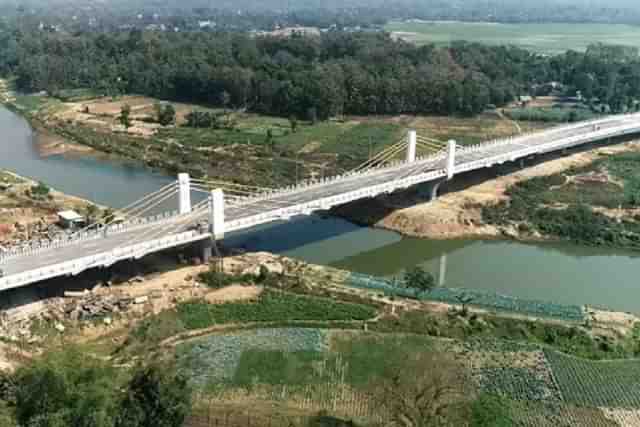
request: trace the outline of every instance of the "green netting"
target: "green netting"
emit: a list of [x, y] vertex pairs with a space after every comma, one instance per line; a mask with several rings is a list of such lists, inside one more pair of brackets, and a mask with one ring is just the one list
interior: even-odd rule
[[467, 289], [437, 287], [429, 292], [420, 293], [405, 286], [403, 282], [395, 282], [388, 279], [356, 273], [351, 273], [346, 284], [358, 288], [379, 291], [389, 295], [456, 304], [460, 302], [458, 298], [466, 298], [471, 299], [470, 305], [482, 307], [498, 311], [514, 312], [529, 315], [575, 321], [584, 321], [584, 310], [578, 305], [565, 305], [540, 301], [517, 298], [493, 293]]

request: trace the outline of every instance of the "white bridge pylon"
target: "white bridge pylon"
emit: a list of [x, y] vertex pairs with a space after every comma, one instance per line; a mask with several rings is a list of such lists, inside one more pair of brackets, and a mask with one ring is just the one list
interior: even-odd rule
[[[596, 142], [609, 141], [613, 138], [640, 134], [640, 114], [624, 114], [564, 125], [532, 133], [460, 147], [453, 141], [441, 142], [415, 131], [410, 131], [353, 170], [336, 176], [308, 179], [287, 187], [275, 189], [191, 177], [187, 174], [180, 174], [177, 180], [84, 228], [70, 233], [65, 232], [48, 239], [34, 240], [0, 250], [0, 291], [18, 287], [60, 276], [77, 274], [90, 268], [109, 266], [121, 260], [138, 259], [148, 254], [195, 243], [210, 244], [212, 239], [222, 239], [227, 234], [244, 230], [260, 225], [309, 213], [427, 183], [434, 189], [441, 183], [459, 174]], [[170, 200], [175, 200], [178, 196], [178, 211], [157, 213]], [[192, 205], [191, 191], [205, 194], [206, 199]]]

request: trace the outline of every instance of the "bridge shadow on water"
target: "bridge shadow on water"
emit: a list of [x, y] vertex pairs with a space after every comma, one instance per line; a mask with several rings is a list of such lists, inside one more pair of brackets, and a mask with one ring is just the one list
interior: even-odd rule
[[[447, 247], [425, 247], [425, 241], [420, 239], [403, 239], [395, 233], [382, 230], [371, 230], [355, 224], [375, 224], [396, 210], [426, 202], [430, 199], [431, 185], [427, 183], [373, 199], [360, 200], [333, 209], [328, 213], [295, 218], [290, 221], [275, 223], [228, 235], [223, 244], [224, 248], [247, 251], [265, 251], [302, 258], [312, 263], [329, 264], [337, 267], [367, 265], [367, 271], [382, 275], [389, 275], [464, 247], [472, 242], [463, 240], [447, 242]], [[194, 248], [177, 248], [148, 256], [138, 261], [124, 261], [106, 269], [92, 269], [73, 277], [63, 277], [0, 293], [0, 312], [10, 312], [18, 308], [32, 307], [36, 312], [46, 299], [64, 295], [64, 291], [80, 291], [93, 288], [98, 283], [118, 285], [129, 282], [137, 276], [176, 269], [180, 266], [179, 256], [194, 257], [198, 255]], [[490, 179], [520, 170], [520, 162], [512, 162], [458, 175], [452, 180], [441, 184], [439, 194], [461, 191]], [[608, 145], [617, 144], [634, 138], [629, 137], [615, 139], [602, 143], [594, 143], [560, 152], [541, 155], [523, 160], [526, 168], [554, 159]], [[574, 252], [566, 247], [549, 245], [546, 249], [564, 252]], [[578, 251], [570, 254], [577, 257], [594, 255]], [[382, 255], [388, 259], [383, 263], [377, 262]]]

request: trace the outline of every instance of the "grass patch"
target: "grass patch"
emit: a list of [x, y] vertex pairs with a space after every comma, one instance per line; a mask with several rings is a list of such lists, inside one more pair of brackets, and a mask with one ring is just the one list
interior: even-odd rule
[[279, 350], [267, 350], [251, 349], [242, 353], [232, 381], [235, 386], [248, 387], [258, 381], [263, 384], [276, 385], [299, 385], [313, 382], [314, 370], [310, 369], [314, 363], [321, 359], [321, 354], [313, 351], [286, 352]]
[[360, 336], [352, 334], [342, 334], [334, 337], [331, 345], [333, 353], [339, 355], [344, 366], [349, 367], [345, 371], [345, 381], [354, 386], [359, 386], [365, 389], [373, 381], [386, 377], [391, 369], [399, 365], [405, 358], [406, 354], [411, 354], [433, 350], [432, 340], [427, 337], [416, 335], [382, 335]]
[[599, 117], [599, 115], [589, 110], [582, 108], [556, 108], [534, 107], [529, 108], [505, 109], [505, 115], [513, 120], [524, 121], [546, 122], [553, 123], [563, 123], [590, 120]]
[[257, 303], [248, 303], [234, 302], [216, 305], [198, 301], [183, 303], [177, 306], [178, 317], [183, 323], [186, 329], [199, 329], [218, 324], [235, 323], [277, 321], [329, 321], [364, 320], [372, 318], [375, 314], [375, 308], [363, 305], [339, 302], [329, 299], [296, 295], [282, 292], [267, 290], [261, 296]]
[[50, 99], [44, 96], [36, 95], [17, 95], [14, 103], [18, 109], [24, 112], [29, 113], [34, 113], [36, 112], [48, 104]]
[[640, 42], [640, 29], [635, 26], [620, 24], [604, 24], [582, 23], [567, 25], [563, 23], [524, 23], [504, 24], [461, 22], [392, 22], [385, 26], [386, 30], [392, 32], [404, 32], [411, 33], [402, 37], [417, 44], [433, 43], [442, 46], [447, 45], [456, 40], [464, 40], [491, 45], [513, 45], [540, 53], [551, 54], [560, 54], [568, 50], [585, 51], [590, 44], [603, 43], [630, 46], [637, 46]]
[[387, 333], [410, 333], [462, 340], [505, 340], [515, 344], [554, 349], [569, 354], [587, 359], [597, 360], [636, 357], [640, 354], [636, 337], [628, 337], [613, 339], [606, 336], [595, 335], [581, 327], [539, 323], [535, 321], [505, 318], [487, 315], [481, 318], [473, 314], [467, 317], [456, 315], [437, 315], [419, 311], [410, 311], [393, 318], [387, 317], [370, 326], [372, 330]]
[[95, 90], [88, 88], [79, 88], [75, 89], [64, 89], [54, 92], [52, 96], [59, 99], [64, 102], [78, 102], [90, 100], [94, 99], [100, 96]]

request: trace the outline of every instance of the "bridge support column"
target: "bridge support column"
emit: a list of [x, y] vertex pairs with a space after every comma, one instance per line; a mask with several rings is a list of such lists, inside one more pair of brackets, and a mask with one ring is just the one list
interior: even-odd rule
[[443, 179], [438, 179], [440, 180], [423, 183], [417, 186], [417, 192], [418, 196], [424, 199], [428, 199], [430, 201], [437, 199], [437, 198], [441, 184], [446, 181]]
[[183, 173], [178, 174], [179, 194], [179, 214], [186, 214], [191, 212], [191, 191], [190, 178], [189, 174]]
[[417, 135], [415, 130], [410, 130], [408, 133], [408, 142], [406, 156], [406, 163], [413, 163], [416, 159], [416, 151]]
[[201, 246], [202, 262], [205, 264], [209, 263], [212, 257], [213, 253], [213, 242], [211, 239], [207, 239], [201, 242]]
[[216, 189], [211, 192], [209, 199], [209, 221], [210, 231], [212, 234], [212, 238], [218, 240], [224, 238], [225, 228], [224, 198], [223, 189]]
[[519, 165], [520, 169], [524, 169], [525, 167], [525, 160], [524, 158], [520, 158], [519, 161]]
[[447, 144], [447, 160], [446, 165], [447, 179], [450, 180], [454, 176], [455, 172], [455, 164], [456, 144], [456, 140], [449, 140]]

